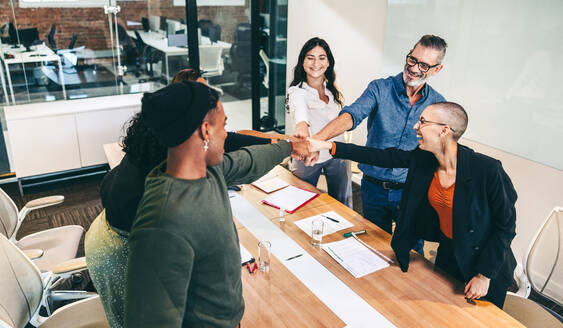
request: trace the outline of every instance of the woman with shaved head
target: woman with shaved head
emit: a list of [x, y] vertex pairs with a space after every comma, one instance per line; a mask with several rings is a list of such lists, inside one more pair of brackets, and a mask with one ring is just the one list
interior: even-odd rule
[[464, 292], [468, 300], [484, 297], [500, 308], [504, 305], [507, 289], [511, 282], [516, 262], [510, 246], [515, 234], [515, 203], [517, 196], [510, 179], [504, 170], [500, 161], [476, 152], [458, 143], [468, 125], [468, 115], [460, 105], [450, 102], [440, 102], [429, 106], [424, 110], [414, 128], [419, 139], [419, 146], [410, 152], [392, 148], [385, 150], [342, 143], [310, 140], [312, 151], [329, 148], [333, 157], [389, 168], [405, 167], [409, 169], [401, 201], [399, 217], [391, 244], [403, 273], [408, 270], [410, 250], [418, 239], [424, 239], [439, 242], [436, 265], [466, 284]]

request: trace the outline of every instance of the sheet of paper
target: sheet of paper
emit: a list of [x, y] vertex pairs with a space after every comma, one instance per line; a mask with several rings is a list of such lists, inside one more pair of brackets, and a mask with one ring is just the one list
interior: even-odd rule
[[356, 278], [359, 278], [389, 266], [387, 262], [364, 246], [353, 238], [347, 238], [343, 240], [322, 245], [323, 250], [324, 250]]
[[241, 264], [244, 265], [248, 262], [250, 262], [254, 260], [254, 259], [248, 250], [241, 244], [240, 244]]
[[[348, 221], [333, 211], [323, 213], [294, 222], [297, 226], [311, 237], [312, 231], [312, 221], [315, 219], [320, 219], [324, 221], [324, 227], [323, 236], [329, 235], [335, 232], [353, 227], [353, 224]], [[329, 219], [331, 218], [340, 222], [335, 222]]]
[[311, 192], [291, 185], [281, 190], [276, 192], [262, 201], [264, 203], [272, 206], [278, 208], [283, 208], [286, 212], [291, 213], [295, 212], [299, 208], [307, 203], [319, 195], [317, 193]]
[[260, 179], [252, 183], [252, 185], [267, 193], [270, 193], [279, 190], [288, 186], [289, 186], [289, 184], [283, 180], [278, 177], [271, 177], [264, 179]]

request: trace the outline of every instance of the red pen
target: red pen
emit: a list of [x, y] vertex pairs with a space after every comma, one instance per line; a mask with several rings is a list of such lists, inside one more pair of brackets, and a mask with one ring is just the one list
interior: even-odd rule
[[252, 273], [254, 273], [255, 272], [257, 268], [257, 264], [255, 262], [254, 264], [254, 268], [253, 266]]
[[249, 262], [247, 262], [246, 265], [248, 270], [251, 275], [253, 272], [250, 267]]

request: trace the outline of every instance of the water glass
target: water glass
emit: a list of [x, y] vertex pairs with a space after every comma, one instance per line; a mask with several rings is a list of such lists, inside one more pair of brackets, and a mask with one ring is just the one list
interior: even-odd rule
[[311, 237], [312, 237], [311, 241], [312, 245], [316, 247], [320, 247], [322, 243], [322, 239], [324, 231], [324, 220], [319, 218], [312, 220], [312, 232]]
[[258, 269], [263, 272], [269, 272], [270, 264], [271, 247], [271, 243], [268, 241], [260, 241], [258, 244]]

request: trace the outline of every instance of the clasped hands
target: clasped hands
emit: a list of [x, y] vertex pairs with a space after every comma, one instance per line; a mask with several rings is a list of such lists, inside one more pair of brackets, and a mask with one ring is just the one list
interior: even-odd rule
[[292, 158], [303, 161], [306, 166], [311, 166], [315, 164], [318, 160], [319, 156], [319, 151], [323, 149], [330, 149], [332, 143], [325, 141], [318, 140], [308, 137], [301, 137], [295, 136], [291, 138], [292, 146]]

